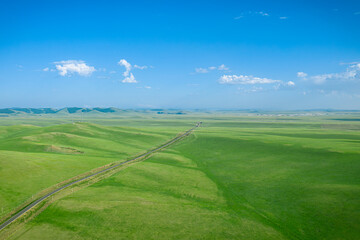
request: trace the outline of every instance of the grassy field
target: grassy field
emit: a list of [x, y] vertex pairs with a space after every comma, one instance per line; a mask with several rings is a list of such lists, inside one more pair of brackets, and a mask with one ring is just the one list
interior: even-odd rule
[[[184, 140], [142, 162], [125, 169], [106, 179], [82, 189], [54, 203], [14, 235], [12, 239], [357, 239], [360, 235], [360, 124], [357, 117], [234, 117], [203, 116], [204, 126]], [[113, 119], [107, 119], [102, 122], [97, 119], [89, 120], [101, 125], [82, 123], [40, 127], [20, 126], [31, 130], [24, 130], [24, 135], [14, 136], [17, 126], [2, 127], [8, 131], [7, 140], [0, 143], [1, 153], [43, 155], [45, 164], [43, 179], [50, 169], [64, 169], [51, 181], [56, 182], [77, 172], [67, 173], [75, 163], [84, 170], [127, 156], [160, 143], [189, 127], [196, 117], [175, 118], [139, 119], [132, 121], [124, 119], [117, 122], [118, 127], [104, 127], [117, 121]], [[20, 192], [27, 191], [28, 195], [36, 191], [32, 186], [21, 187], [21, 182], [14, 180], [11, 184], [19, 190], [16, 194], [9, 191], [0, 192], [3, 199], [16, 198]], [[54, 131], [69, 134], [75, 125], [77, 130], [78, 141], [70, 141], [68, 137], [54, 141], [47, 134]], [[51, 144], [75, 149], [85, 154], [49, 152], [38, 146]], [[36, 136], [35, 146], [17, 140], [17, 148], [9, 141], [13, 138], [23, 138]], [[57, 165], [51, 166], [52, 160], [46, 156], [58, 157]], [[0, 171], [11, 167], [4, 159]], [[9, 185], [8, 189], [13, 189], [5, 178], [0, 185]], [[18, 155], [16, 165], [20, 165], [23, 155]], [[34, 181], [34, 174], [26, 177]], [[51, 121], [44, 123], [38, 125], [51, 125]], [[143, 132], [147, 137], [135, 135]], [[20, 149], [29, 149], [24, 154]], [[37, 181], [38, 190], [42, 187]], [[98, 139], [92, 144], [92, 138]]]
[[[356, 239], [360, 233], [360, 176], [360, 126], [358, 121], [295, 118], [282, 120], [271, 118], [254, 119], [229, 117], [222, 120], [220, 115], [220, 119], [206, 119], [202, 128], [190, 137], [145, 161], [132, 166], [108, 178], [57, 201], [27, 225], [12, 238], [17, 239], [190, 239]], [[143, 121], [143, 125], [167, 134], [160, 141], [174, 133], [177, 124], [184, 128], [192, 119], [183, 120], [175, 119], [169, 120], [168, 124], [157, 124], [165, 119]], [[108, 153], [109, 159], [119, 153]]]
[[5, 215], [40, 191], [58, 183], [98, 167], [117, 161], [125, 160], [129, 157], [135, 155], [160, 144], [175, 136], [178, 132], [186, 130], [188, 126], [169, 127], [165, 130], [152, 127], [141, 128], [121, 127], [111, 127], [87, 123], [69, 123], [44, 127], [28, 125], [0, 126], [0, 217]]

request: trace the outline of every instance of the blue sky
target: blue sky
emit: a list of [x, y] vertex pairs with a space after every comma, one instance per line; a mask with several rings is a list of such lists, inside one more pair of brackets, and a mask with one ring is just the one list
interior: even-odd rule
[[345, 109], [360, 109], [360, 1], [208, 1], [14, 1], [2, 0], [0, 4], [0, 107], [53, 107], [78, 106], [83, 107], [160, 108], [311, 109], [322, 108]]

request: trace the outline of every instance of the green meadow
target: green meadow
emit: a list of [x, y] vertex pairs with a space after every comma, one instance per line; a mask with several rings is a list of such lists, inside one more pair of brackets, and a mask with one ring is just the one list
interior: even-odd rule
[[67, 118], [51, 119], [30, 118], [31, 125], [23, 125], [27, 119], [2, 120], [4, 126], [0, 127], [0, 204], [8, 209], [12, 209], [39, 191], [74, 176], [106, 164], [128, 158], [162, 143], [189, 128], [198, 120], [203, 121], [203, 125], [188, 137], [142, 162], [137, 163], [107, 178], [56, 201], [13, 235], [10, 239], [358, 239], [360, 235], [360, 123], [358, 115], [322, 116], [236, 116], [223, 113], [186, 116], [151, 116], [135, 118], [110, 119], [90, 118], [81, 123], [73, 123]]
[[[125, 160], [130, 157], [134, 156], [162, 143], [175, 136], [180, 131], [187, 129], [184, 125], [177, 128], [168, 128], [164, 131], [149, 127], [145, 129], [128, 127], [109, 127], [91, 123], [75, 122], [42, 127], [31, 125], [22, 125], [0, 126], [0, 217], [4, 216], [39, 192], [56, 184], [91, 170], [113, 162]], [[44, 123], [38, 120], [39, 125]]]

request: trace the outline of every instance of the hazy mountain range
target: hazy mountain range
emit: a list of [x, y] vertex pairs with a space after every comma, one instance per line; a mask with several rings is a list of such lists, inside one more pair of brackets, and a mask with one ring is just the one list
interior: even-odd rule
[[65, 115], [70, 114], [81, 114], [85, 113], [100, 114], [110, 114], [108, 113], [116, 114], [120, 114], [132, 112], [150, 112], [158, 114], [186, 114], [186, 112], [184, 111], [172, 109], [150, 109], [138, 110], [120, 109], [112, 107], [104, 108], [97, 107], [95, 108], [91, 108], [69, 107], [59, 109], [51, 108], [6, 108], [0, 109], [0, 114], [4, 116], [5, 115], [24, 115], [22, 114], [32, 115], [55, 114], [59, 115], [61, 114]]

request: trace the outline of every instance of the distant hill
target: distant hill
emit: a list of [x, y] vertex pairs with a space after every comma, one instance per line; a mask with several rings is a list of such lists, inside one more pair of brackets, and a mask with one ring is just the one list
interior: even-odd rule
[[82, 116], [83, 115], [91, 116], [102, 115], [102, 116], [107, 115], [128, 115], [147, 114], [152, 115], [173, 115], [196, 114], [212, 114], [214, 113], [247, 115], [256, 116], [306, 116], [329, 115], [337, 115], [360, 114], [360, 110], [341, 110], [323, 109], [303, 110], [283, 111], [279, 111], [248, 109], [231, 109], [225, 110], [215, 109], [211, 110], [201, 109], [189, 110], [156, 108], [152, 109], [121, 109], [113, 107], [102, 108], [100, 107], [89, 108], [73, 107], [67, 107], [59, 109], [51, 108], [6, 108], [0, 109], [0, 117], [4, 117], [28, 115], [34, 116], [41, 115], [67, 116], [76, 115]]
[[44, 114], [65, 114], [84, 113], [91, 113], [89, 112], [98, 113], [114, 113], [124, 111], [116, 108], [87, 108], [71, 107], [67, 107], [65, 108], [60, 109], [48, 108], [8, 108], [0, 109], [0, 114], [29, 114], [33, 115]]
[[8, 108], [0, 109], [0, 117], [3, 117], [15, 115], [43, 115], [47, 114], [51, 115], [60, 115], [83, 114], [114, 114], [139, 113], [163, 114], [187, 114], [188, 112], [180, 110], [172, 109], [168, 110], [162, 109], [144, 109], [138, 110], [120, 109], [112, 107], [104, 108], [97, 107], [93, 108], [68, 107], [67, 107], [59, 109], [49, 108]]

